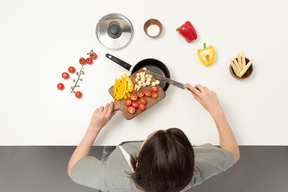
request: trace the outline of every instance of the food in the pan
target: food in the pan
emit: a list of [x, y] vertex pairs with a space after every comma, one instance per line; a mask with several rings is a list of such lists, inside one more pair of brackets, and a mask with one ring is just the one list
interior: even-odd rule
[[242, 52], [242, 57], [240, 53], [238, 53], [237, 58], [238, 59], [234, 58], [232, 59], [234, 60], [230, 60], [230, 64], [234, 72], [237, 76], [241, 78], [247, 71], [251, 65], [254, 59], [255, 58], [251, 59], [247, 64], [246, 62], [245, 55], [244, 57], [244, 52]]
[[158, 80], [155, 81], [151, 83], [152, 86], [156, 86], [156, 85], [160, 84], [160, 81]]
[[145, 72], [148, 69], [144, 68], [142, 69], [145, 71], [137, 73], [136, 72], [136, 76], [135, 80], [136, 84], [134, 88], [134, 90], [139, 91], [140, 88], [142, 87], [146, 87], [146, 86], [151, 84], [152, 77], [153, 76]]
[[196, 31], [194, 27], [190, 21], [186, 21], [182, 26], [176, 29], [177, 32], [178, 30], [178, 33], [182, 35], [188, 43], [192, 42], [192, 41], [197, 39], [197, 35]]
[[199, 58], [202, 64], [207, 66], [212, 64], [214, 62], [215, 58], [215, 50], [213, 46], [211, 44], [207, 49], [206, 44], [205, 42], [204, 44], [204, 49], [199, 49], [197, 53], [198, 54], [198, 58]]

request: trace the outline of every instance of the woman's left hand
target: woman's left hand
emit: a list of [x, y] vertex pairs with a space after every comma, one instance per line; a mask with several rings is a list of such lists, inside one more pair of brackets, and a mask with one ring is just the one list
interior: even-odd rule
[[108, 102], [105, 107], [102, 106], [95, 110], [92, 116], [91, 121], [89, 127], [93, 129], [96, 129], [101, 130], [110, 120], [116, 113], [118, 111], [114, 111], [113, 113], [113, 107], [114, 103], [112, 100], [109, 104]]

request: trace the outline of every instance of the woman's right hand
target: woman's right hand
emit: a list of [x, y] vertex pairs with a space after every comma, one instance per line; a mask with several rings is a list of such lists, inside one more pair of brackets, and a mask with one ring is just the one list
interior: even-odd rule
[[186, 84], [191, 91], [193, 91], [192, 94], [197, 101], [209, 112], [212, 116], [220, 112], [223, 112], [222, 108], [220, 104], [216, 94], [214, 91], [210, 90], [206, 87], [199, 84], [194, 87], [192, 85], [188, 84]]

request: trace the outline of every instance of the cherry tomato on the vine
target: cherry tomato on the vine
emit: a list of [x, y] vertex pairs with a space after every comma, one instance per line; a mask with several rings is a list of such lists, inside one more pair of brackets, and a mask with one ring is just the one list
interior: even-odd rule
[[81, 57], [79, 60], [79, 63], [82, 65], [84, 65], [86, 61], [85, 58]]
[[97, 58], [97, 54], [93, 52], [89, 54], [91, 55], [90, 56], [93, 60]]
[[78, 91], [75, 93], [75, 97], [79, 99], [82, 97], [82, 92]]
[[69, 78], [69, 74], [67, 72], [63, 72], [62, 75], [62, 76], [64, 79], [68, 79]]
[[63, 90], [64, 88], [64, 84], [63, 83], [59, 83], [58, 82], [57, 87], [59, 90]]
[[71, 73], [75, 73], [76, 69], [72, 66], [71, 65], [68, 69], [69, 72]]
[[92, 64], [93, 61], [91, 57], [88, 57], [86, 60], [87, 65], [88, 64]]

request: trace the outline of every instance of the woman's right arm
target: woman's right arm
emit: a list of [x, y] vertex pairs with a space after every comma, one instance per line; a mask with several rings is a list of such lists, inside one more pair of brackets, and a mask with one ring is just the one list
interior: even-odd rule
[[240, 156], [239, 148], [236, 139], [228, 122], [226, 118], [223, 110], [220, 104], [216, 94], [214, 91], [210, 90], [206, 87], [201, 85], [197, 85], [194, 87], [189, 84], [186, 85], [190, 88], [189, 89], [193, 91], [192, 94], [197, 101], [209, 112], [213, 119], [217, 127], [219, 135], [220, 144], [220, 148], [232, 152], [234, 157], [234, 161], [236, 162], [239, 160]]

